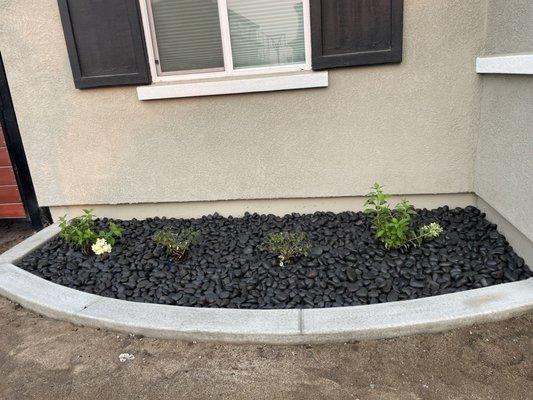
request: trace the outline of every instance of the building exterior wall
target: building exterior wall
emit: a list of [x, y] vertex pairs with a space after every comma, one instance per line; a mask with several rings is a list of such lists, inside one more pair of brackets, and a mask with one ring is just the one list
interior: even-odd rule
[[[483, 75], [482, 82], [480, 130], [475, 171], [475, 192], [526, 236], [533, 241], [533, 79], [533, 75]], [[485, 54], [500, 54], [522, 52], [533, 52], [533, 3], [528, 0], [515, 0], [508, 2], [490, 0], [488, 4], [487, 25], [487, 41]]]
[[[124, 204], [114, 205], [107, 205], [89, 204], [81, 206], [55, 206], [50, 208], [51, 213], [54, 220], [65, 215], [73, 216], [82, 214], [84, 208], [93, 209], [96, 215], [122, 219], [129, 219], [133, 218], [142, 219], [157, 216], [162, 216], [180, 218], [195, 218], [210, 214], [217, 213], [223, 216], [243, 216], [246, 212], [251, 213], [282, 215], [290, 213], [312, 213], [316, 211], [333, 212], [342, 212], [352, 210], [362, 210], [367, 197], [362, 196], [349, 197], [298, 198], [288, 199], [267, 199], [243, 200], [159, 203]], [[405, 198], [417, 207], [431, 209], [446, 205], [452, 208], [457, 207], [465, 207], [471, 205], [477, 205], [477, 197], [472, 193], [440, 194], [392, 196], [391, 202], [396, 203]]]
[[517, 53], [532, 52], [533, 30], [533, 3], [529, 0], [487, 0], [487, 14], [486, 45], [484, 51], [486, 55], [494, 54]]
[[404, 194], [463, 193], [473, 191], [475, 146], [479, 119], [479, 78], [475, 73], [475, 57], [480, 54], [485, 34], [485, 0], [405, 0], [403, 64], [331, 70], [329, 88], [252, 94], [140, 102], [133, 87], [80, 90], [74, 89], [56, 0], [0, 1], [0, 43], [8, 76], [21, 131], [40, 206], [61, 206], [95, 204], [214, 201], [231, 199], [318, 198], [364, 195], [375, 180], [381, 181], [389, 192]]
[[0, 126], [0, 219], [5, 218], [22, 218], [26, 217], [26, 212], [23, 205], [19, 189], [17, 183], [12, 163], [7, 148], [5, 134], [1, 125]]

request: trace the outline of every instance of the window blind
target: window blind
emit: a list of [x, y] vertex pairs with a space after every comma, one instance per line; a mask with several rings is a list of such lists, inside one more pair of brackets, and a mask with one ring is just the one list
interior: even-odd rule
[[214, 69], [224, 69], [224, 60], [222, 46], [218, 7], [217, 0], [151, 0], [152, 12], [155, 28], [160, 68], [162, 72]]
[[239, 68], [282, 65], [305, 63], [305, 49], [303, 11], [302, 0], [227, 0], [228, 11], [234, 68]]

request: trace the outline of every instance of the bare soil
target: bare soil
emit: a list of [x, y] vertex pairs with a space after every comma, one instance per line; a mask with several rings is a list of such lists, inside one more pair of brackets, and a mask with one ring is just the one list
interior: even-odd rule
[[20, 220], [0, 220], [0, 253], [1, 253], [7, 250], [31, 235], [34, 232], [30, 226], [29, 222]]
[[[533, 314], [501, 322], [469, 327], [439, 334], [423, 335], [387, 340], [316, 346], [280, 346], [230, 345], [211, 343], [193, 343], [135, 337], [70, 324], [42, 317], [0, 297], [0, 399], [55, 399], [331, 399], [447, 399], [493, 399], [533, 399]], [[29, 235], [32, 230], [19, 227], [7, 231], [0, 226], [0, 251]], [[135, 355], [133, 360], [121, 363], [118, 358], [122, 352]]]

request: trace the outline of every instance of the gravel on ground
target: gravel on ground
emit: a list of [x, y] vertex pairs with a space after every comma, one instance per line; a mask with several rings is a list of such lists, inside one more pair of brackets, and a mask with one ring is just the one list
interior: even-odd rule
[[[434, 210], [418, 210], [417, 225], [438, 222], [444, 228], [443, 234], [418, 248], [396, 251], [386, 251], [381, 243], [376, 240], [369, 217], [361, 212], [294, 214], [283, 216], [248, 214], [243, 218], [226, 218], [216, 215], [195, 219], [159, 219], [114, 221], [126, 231], [110, 254], [104, 257], [75, 251], [58, 236], [17, 264], [21, 268], [59, 284], [98, 295], [133, 301], [199, 307], [216, 307], [265, 309], [280, 308], [317, 308], [359, 305], [420, 298], [526, 279], [532, 275], [523, 259], [519, 257], [493, 224], [476, 207], [456, 208], [441, 207]], [[307, 234], [313, 246], [308, 257], [302, 257], [283, 267], [277, 264], [276, 256], [261, 249], [261, 244], [269, 234], [282, 231], [301, 231]], [[152, 239], [156, 231], [169, 227], [178, 232], [190, 227], [200, 231], [199, 243], [192, 247], [189, 259], [178, 263], [168, 256]], [[107, 228], [108, 220], [97, 221], [97, 229]]]
[[[284, 346], [230, 345], [159, 340], [132, 336], [74, 325], [42, 317], [0, 297], [0, 400], [117, 400], [121, 399], [160, 400], [248, 399], [259, 400], [293, 399], [424, 400], [529, 400], [533, 391], [533, 314], [502, 322], [473, 326], [444, 333], [422, 335], [386, 340], [315, 346]], [[6, 243], [15, 244], [31, 234], [31, 227], [18, 224], [14, 226], [0, 223], [0, 252], [7, 250]]]

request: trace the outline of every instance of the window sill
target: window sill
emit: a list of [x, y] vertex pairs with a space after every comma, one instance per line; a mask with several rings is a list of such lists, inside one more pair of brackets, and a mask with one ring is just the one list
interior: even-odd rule
[[319, 72], [305, 71], [306, 72], [289, 73], [272, 75], [241, 77], [236, 77], [220, 79], [165, 83], [155, 83], [151, 85], [137, 87], [137, 91], [139, 100], [147, 100], [218, 95], [257, 92], [262, 92], [311, 88], [328, 87], [328, 71]]
[[527, 74], [525, 75], [533, 74], [533, 53], [525, 53], [523, 54], [507, 54], [482, 57], [478, 57], [476, 63], [476, 72], [482, 74]]

